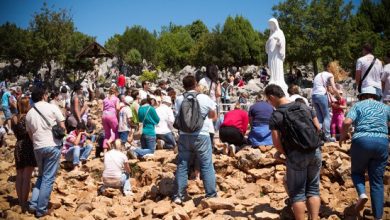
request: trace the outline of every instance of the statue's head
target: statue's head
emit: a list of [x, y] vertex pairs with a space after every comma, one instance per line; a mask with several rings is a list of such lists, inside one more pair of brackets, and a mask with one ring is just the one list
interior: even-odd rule
[[279, 30], [279, 27], [277, 19], [273, 18], [271, 18], [268, 22], [269, 28], [271, 32], [275, 32], [278, 28]]

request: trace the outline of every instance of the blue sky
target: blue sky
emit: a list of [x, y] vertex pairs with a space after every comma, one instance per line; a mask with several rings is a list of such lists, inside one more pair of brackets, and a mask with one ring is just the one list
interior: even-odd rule
[[[30, 0], [0, 0], [0, 25], [8, 21], [14, 23], [23, 28], [27, 28], [34, 12], [38, 12], [45, 1], [50, 7], [70, 9], [77, 30], [92, 36], [97, 37], [97, 41], [103, 44], [110, 37], [116, 33], [122, 34], [127, 26], [140, 25], [151, 31], [155, 30], [159, 31], [163, 25], [167, 26], [171, 22], [180, 25], [187, 25], [198, 19], [202, 20], [210, 29], [214, 27], [218, 24], [222, 25], [228, 15], [241, 15], [249, 19], [255, 29], [263, 32], [267, 27], [267, 20], [272, 17], [272, 6], [278, 4], [281, 0], [194, 0], [192, 1], [186, 0], [94, 0]], [[353, 0], [355, 5], [359, 4], [361, 0]]]

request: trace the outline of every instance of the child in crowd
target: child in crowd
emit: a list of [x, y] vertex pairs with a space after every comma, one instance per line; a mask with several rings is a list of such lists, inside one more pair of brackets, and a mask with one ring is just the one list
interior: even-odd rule
[[333, 138], [336, 138], [337, 130], [339, 134], [341, 132], [342, 124], [344, 120], [344, 112], [347, 107], [346, 103], [346, 99], [342, 97], [343, 92], [340, 90], [339, 92], [340, 96], [338, 97], [336, 97], [336, 101], [331, 103], [332, 111], [331, 128], [331, 134]]
[[0, 148], [2, 147], [4, 142], [4, 138], [7, 133], [7, 132], [3, 124], [4, 124], [4, 122], [2, 118], [0, 118]]

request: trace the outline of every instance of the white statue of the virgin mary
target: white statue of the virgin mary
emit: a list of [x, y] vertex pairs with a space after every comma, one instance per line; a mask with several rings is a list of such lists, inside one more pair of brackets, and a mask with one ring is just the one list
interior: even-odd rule
[[279, 27], [277, 19], [271, 18], [268, 22], [269, 27], [270, 31], [270, 35], [266, 43], [266, 51], [268, 55], [268, 66], [270, 70], [271, 75], [269, 84], [275, 84], [280, 86], [284, 91], [286, 96], [288, 96], [287, 89], [287, 85], [285, 82], [284, 77], [283, 62], [285, 58], [286, 53], [285, 52], [286, 44], [285, 37], [283, 31]]

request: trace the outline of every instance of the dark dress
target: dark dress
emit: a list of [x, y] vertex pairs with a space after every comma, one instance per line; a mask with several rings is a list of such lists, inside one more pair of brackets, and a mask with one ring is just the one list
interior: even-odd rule
[[22, 116], [19, 120], [17, 124], [13, 124], [12, 129], [17, 139], [14, 152], [15, 159], [16, 169], [21, 169], [29, 166], [36, 167], [37, 165], [35, 158], [33, 147], [33, 144], [27, 132], [26, 127], [25, 120], [25, 116]]

